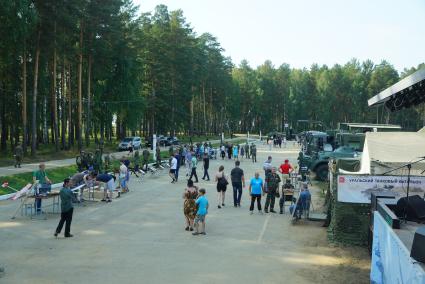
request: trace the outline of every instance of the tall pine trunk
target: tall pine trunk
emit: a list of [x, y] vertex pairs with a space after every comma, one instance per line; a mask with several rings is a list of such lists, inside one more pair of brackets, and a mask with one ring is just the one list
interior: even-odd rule
[[37, 137], [37, 105], [38, 83], [39, 62], [40, 52], [40, 40], [41, 32], [40, 27], [39, 27], [37, 39], [35, 56], [34, 71], [33, 97], [32, 114], [32, 132], [31, 155], [34, 156], [36, 155]]
[[[55, 151], [58, 152], [59, 150], [59, 131], [58, 127], [57, 96], [57, 81], [56, 83], [57, 76], [56, 72], [57, 66], [57, 56], [56, 43], [56, 39], [53, 54], [53, 70], [52, 75], [53, 85], [52, 100], [53, 122], [52, 120], [54, 135]], [[54, 24], [54, 35], [56, 38], [56, 21]]]
[[194, 97], [193, 95], [194, 89], [193, 85], [192, 88], [192, 97], [190, 101], [190, 131], [189, 136], [192, 136], [194, 131]]
[[44, 144], [48, 144], [49, 142], [48, 132], [47, 123], [47, 93], [43, 98], [43, 114], [42, 119], [43, 117], [42, 134], [42, 143]]
[[91, 122], [91, 62], [91, 55], [89, 55], [88, 58], [87, 78], [87, 107], [86, 126], [85, 138], [86, 146], [88, 147], [90, 142]]
[[[2, 103], [0, 116], [1, 134], [1, 139], [0, 145], [1, 143], [0, 149], [5, 152], [7, 149], [7, 138], [8, 134], [7, 131], [6, 112], [6, 90], [4, 90], [2, 96]], [[1, 85], [1, 80], [0, 83], [0, 91], [4, 85], [5, 87], [5, 84]]]
[[78, 72], [78, 110], [77, 131], [78, 149], [81, 150], [83, 145], [82, 142], [82, 80], [83, 48], [83, 20], [81, 20], [80, 23], [80, 32], [79, 47], [80, 51], [79, 51]]
[[61, 83], [61, 148], [64, 149], [66, 148], [66, 108], [65, 104], [66, 92], [66, 77], [65, 79], [66, 70], [65, 72], [66, 66], [65, 57], [64, 55], [62, 68]]
[[69, 68], [68, 85], [68, 92], [69, 96], [68, 101], [68, 128], [69, 126], [68, 135], [68, 147], [71, 148], [71, 147], [74, 143], [74, 133], [73, 128], [72, 109], [72, 93], [71, 89], [72, 84], [71, 83], [72, 81], [71, 64], [69, 64]]
[[203, 127], [204, 129], [203, 134], [206, 135], [207, 129], [207, 125], [206, 108], [206, 103], [205, 86], [205, 82], [203, 82], [202, 85], [202, 92], [203, 108], [203, 117], [204, 123]]
[[28, 133], [27, 118], [27, 69], [26, 64], [27, 58], [26, 49], [26, 45], [24, 44], [23, 58], [22, 75], [23, 78], [22, 83], [22, 115], [23, 135], [23, 139], [22, 144], [23, 150], [26, 155], [27, 151]]

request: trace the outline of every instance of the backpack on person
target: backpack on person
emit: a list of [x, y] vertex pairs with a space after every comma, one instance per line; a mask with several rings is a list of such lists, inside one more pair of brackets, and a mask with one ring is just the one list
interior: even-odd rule
[[218, 186], [222, 188], [226, 187], [228, 184], [228, 182], [224, 175], [224, 174], [223, 172], [223, 176], [219, 178], [218, 179]]

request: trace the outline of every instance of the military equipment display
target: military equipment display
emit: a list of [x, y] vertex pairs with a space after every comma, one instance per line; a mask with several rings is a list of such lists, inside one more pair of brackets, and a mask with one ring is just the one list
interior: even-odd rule
[[[328, 166], [329, 161], [332, 157], [333, 159], [344, 158], [355, 158], [360, 156], [363, 149], [363, 145], [365, 137], [365, 134], [356, 134], [342, 133], [338, 135], [343, 140], [337, 140], [341, 146], [332, 151], [326, 151], [326, 149], [315, 154], [312, 158], [309, 167], [316, 175], [319, 180], [326, 180], [328, 176], [329, 171]], [[361, 147], [355, 146], [357, 141]], [[343, 141], [348, 139], [348, 142]]]
[[394, 131], [395, 129], [399, 130], [401, 127], [397, 125], [374, 124], [358, 123], [340, 123], [337, 130], [332, 130], [324, 132], [316, 131], [308, 131], [303, 133], [299, 136], [302, 144], [302, 149], [299, 155], [298, 159], [300, 171], [310, 170], [316, 174], [316, 178], [322, 181], [328, 179], [328, 163], [331, 158], [335, 159], [344, 158], [355, 158], [360, 156], [362, 152], [365, 138], [365, 132], [371, 131]]
[[76, 158], [76, 163], [79, 171], [81, 172], [87, 170], [94, 165], [94, 157], [93, 153], [90, 152], [80, 151], [80, 156], [79, 154]]

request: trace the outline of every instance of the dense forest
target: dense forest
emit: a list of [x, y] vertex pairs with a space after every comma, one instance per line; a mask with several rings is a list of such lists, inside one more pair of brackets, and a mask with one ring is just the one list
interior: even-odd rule
[[35, 155], [39, 144], [53, 143], [57, 151], [75, 146], [79, 148], [102, 139], [109, 140], [137, 134], [145, 137], [154, 133], [213, 134], [221, 132], [252, 132], [281, 130], [285, 122], [293, 127], [298, 119], [322, 120], [328, 127], [334, 127], [339, 122], [372, 122], [401, 124], [406, 129], [416, 129], [423, 125], [425, 112], [423, 107], [392, 113], [383, 108], [368, 109], [367, 99], [421, 67], [405, 69], [400, 75], [386, 60], [377, 64], [370, 61], [360, 62], [354, 59], [344, 65], [322, 66], [315, 64], [308, 68], [295, 69], [286, 64], [276, 67], [269, 61], [253, 69], [246, 60], [237, 65], [223, 55], [223, 48], [212, 34], [196, 34], [180, 10], [170, 11], [163, 5], [158, 5], [153, 13], [140, 13], [130, 0], [20, 0], [10, 1], [2, 0], [0, 8], [0, 146], [3, 151], [22, 141], [25, 149]]

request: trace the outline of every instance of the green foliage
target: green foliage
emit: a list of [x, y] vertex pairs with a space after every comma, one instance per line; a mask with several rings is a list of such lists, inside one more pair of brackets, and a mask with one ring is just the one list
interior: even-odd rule
[[[223, 55], [224, 51], [216, 37], [208, 33], [197, 35], [180, 10], [169, 11], [166, 5], [158, 5], [153, 13], [138, 14], [138, 8], [129, 0], [80, 0], [72, 1], [56, 0], [19, 0], [3, 2], [0, 6], [1, 35], [0, 50], [0, 148], [5, 152], [8, 140], [12, 146], [23, 139], [23, 117], [24, 89], [26, 89], [27, 129], [30, 115], [35, 111], [35, 131], [27, 137], [28, 146], [37, 133], [36, 145], [60, 142], [62, 150], [72, 148], [80, 132], [86, 133], [87, 146], [94, 137], [95, 142], [132, 135], [147, 136], [153, 134], [215, 135], [219, 133], [281, 131], [285, 122], [295, 127], [298, 119], [322, 120], [330, 127], [339, 122], [365, 122], [398, 123], [410, 129], [418, 129], [425, 114], [422, 107], [391, 114], [383, 108], [369, 110], [366, 100], [400, 79], [398, 72], [386, 60], [377, 65], [370, 61], [360, 62], [354, 59], [344, 65], [326, 66], [313, 65], [308, 69], [294, 69], [286, 64], [276, 67], [269, 61], [254, 69], [244, 60], [236, 68], [230, 59]], [[33, 106], [35, 77], [38, 72], [38, 96]], [[400, 77], [407, 76], [422, 66], [405, 70]], [[34, 65], [37, 51], [41, 53], [38, 68]], [[81, 123], [78, 107], [82, 104]], [[79, 63], [82, 56], [81, 73]], [[77, 95], [81, 89], [81, 98]]]
[[[338, 122], [397, 123], [408, 129], [415, 130], [421, 127], [421, 108], [408, 110], [393, 114], [382, 108], [372, 109], [367, 106], [367, 100], [400, 79], [398, 73], [386, 60], [375, 66], [370, 60], [361, 63], [354, 59], [342, 66], [337, 64], [330, 68], [326, 65], [320, 66], [314, 64], [308, 69], [292, 69], [285, 64], [276, 69], [268, 60], [254, 71], [244, 60], [239, 67], [233, 69], [233, 77], [238, 88], [238, 94], [241, 98], [241, 105], [243, 122], [237, 130], [242, 132], [249, 131], [282, 131], [285, 122], [296, 128], [298, 120], [320, 120], [328, 127], [336, 127]], [[405, 70], [405, 74], [412, 73], [418, 69]]]

